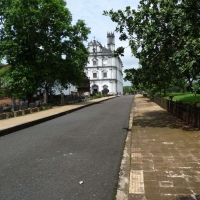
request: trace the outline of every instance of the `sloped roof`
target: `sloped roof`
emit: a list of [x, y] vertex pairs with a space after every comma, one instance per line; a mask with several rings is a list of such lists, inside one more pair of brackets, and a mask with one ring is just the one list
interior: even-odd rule
[[88, 43], [88, 46], [94, 46], [95, 45], [102, 46], [101, 43], [95, 40], [92, 41], [91, 39], [91, 42]]
[[104, 47], [102, 47], [102, 52], [111, 52], [111, 50]]
[[102, 46], [102, 45], [99, 41], [95, 40], [92, 41], [91, 39], [91, 42], [88, 43], [88, 46], [95, 46], [93, 47], [98, 46], [101, 48], [101, 51], [102, 49], [101, 53], [111, 53], [112, 51], [104, 46]]

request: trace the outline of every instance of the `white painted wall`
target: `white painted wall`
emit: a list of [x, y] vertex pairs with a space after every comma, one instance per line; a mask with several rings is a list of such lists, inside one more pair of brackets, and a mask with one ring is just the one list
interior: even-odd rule
[[[118, 58], [113, 57], [109, 56], [105, 56], [106, 59], [104, 61], [101, 56], [97, 56], [98, 61], [98, 65], [96, 66], [93, 65], [93, 61], [94, 57], [92, 51], [88, 59], [89, 63], [87, 64], [85, 72], [88, 77], [89, 77], [91, 82], [90, 85], [91, 89], [94, 84], [98, 85], [98, 90], [100, 93], [103, 89], [104, 84], [105, 85], [109, 86], [108, 87], [109, 92], [117, 93], [122, 93], [123, 91], [123, 76], [120, 70], [122, 70], [122, 66], [121, 63]], [[103, 72], [107, 72], [107, 78], [104, 78], [103, 76]], [[93, 78], [93, 73], [97, 73], [97, 78]], [[117, 79], [117, 83], [116, 84], [116, 80], [111, 80], [113, 79]]]
[[[66, 90], [67, 89], [62, 90], [62, 93], [65, 95], [71, 95], [72, 92], [77, 92], [77, 90], [76, 86], [70, 84], [68, 89]], [[61, 93], [60, 89], [56, 88], [52, 88], [55, 90], [55, 94], [57, 95], [61, 94]]]

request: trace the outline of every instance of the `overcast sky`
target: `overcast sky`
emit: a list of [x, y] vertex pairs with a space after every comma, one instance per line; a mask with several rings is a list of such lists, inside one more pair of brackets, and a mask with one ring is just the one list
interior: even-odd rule
[[[91, 28], [91, 33], [89, 36], [88, 42], [92, 40], [94, 36], [102, 45], [106, 45], [107, 43], [107, 32], [114, 32], [116, 25], [115, 23], [111, 21], [109, 17], [107, 16], [101, 15], [103, 14], [103, 10], [107, 10], [108, 11], [112, 9], [116, 11], [120, 9], [125, 11], [126, 6], [131, 6], [131, 8], [137, 9], [138, 3], [139, 5], [139, 0], [84, 0], [66, 0], [67, 4], [67, 6], [72, 14], [73, 19], [73, 23], [75, 23], [78, 19], [82, 19], [86, 22], [87, 26]], [[120, 58], [122, 60], [124, 67], [124, 69], [133, 68], [138, 68], [138, 60], [131, 55], [131, 53], [130, 48], [127, 48], [125, 52], [125, 56]], [[123, 43], [117, 38], [119, 38], [119, 34], [115, 33], [115, 46], [116, 48], [120, 46], [127, 46], [127, 44], [123, 42]], [[130, 85], [127, 81], [124, 85]]]

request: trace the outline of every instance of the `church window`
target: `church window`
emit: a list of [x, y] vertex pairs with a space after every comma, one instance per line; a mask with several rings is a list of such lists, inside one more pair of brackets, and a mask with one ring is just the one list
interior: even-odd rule
[[107, 78], [107, 72], [104, 72], [103, 74], [103, 78]]
[[93, 65], [97, 65], [97, 61], [93, 61]]
[[107, 64], [107, 58], [104, 58], [103, 61], [103, 66], [106, 66]]
[[97, 73], [93, 73], [93, 78], [97, 78]]

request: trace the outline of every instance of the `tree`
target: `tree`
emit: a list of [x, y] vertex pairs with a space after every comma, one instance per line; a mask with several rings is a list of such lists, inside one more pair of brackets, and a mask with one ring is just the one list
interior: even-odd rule
[[0, 52], [1, 58], [6, 58], [7, 63], [11, 65], [10, 72], [9, 86], [16, 91], [26, 93], [31, 97], [37, 90], [39, 88], [45, 88], [46, 92], [48, 93], [51, 87], [58, 83], [65, 87], [65, 85], [70, 83], [75, 85], [81, 83], [84, 76], [84, 66], [86, 65], [89, 53], [83, 43], [84, 40], [87, 40], [87, 36], [90, 32], [90, 30], [82, 20], [78, 20], [76, 24], [72, 26], [72, 16], [66, 5], [64, 0], [9, 0], [5, 1], [0, 1], [1, 26]]
[[[200, 72], [199, 63], [200, 47], [199, 43], [200, 29], [199, 23], [200, 11], [200, 2], [196, 0], [192, 1], [182, 0], [169, 0], [165, 1], [155, 0], [141, 0], [137, 11], [127, 7], [125, 11], [118, 10], [117, 12], [111, 11], [104, 11], [104, 14], [110, 16], [112, 21], [117, 23], [116, 31], [120, 33], [120, 40], [128, 40], [130, 48], [131, 48], [133, 55], [139, 59], [139, 63], [142, 69], [142, 74], [140, 70], [140, 75], [142, 75], [141, 83], [145, 86], [147, 90], [153, 90], [155, 93], [161, 89], [165, 90], [169, 87], [171, 83], [176, 81], [180, 82], [184, 79], [188, 81], [191, 86], [193, 81], [198, 79], [198, 76]], [[114, 54], [118, 55], [123, 55], [124, 51], [124, 47], [119, 47]], [[127, 74], [127, 80], [132, 77]], [[125, 72], [130, 74], [130, 70]]]
[[126, 75], [124, 79], [127, 80], [129, 80], [136, 90], [143, 90], [143, 87], [145, 86], [142, 85], [143, 81], [142, 82], [143, 77], [141, 76], [143, 76], [142, 72], [142, 68], [135, 69], [133, 68], [131, 69], [126, 69], [125, 71]]
[[9, 78], [8, 72], [9, 70], [9, 66], [4, 66], [2, 65], [4, 64], [0, 65], [0, 96], [8, 96], [10, 95], [10, 91], [8, 87], [7, 82]]
[[132, 87], [130, 86], [123, 86], [123, 94], [129, 93], [127, 94], [132, 93], [134, 92]]

